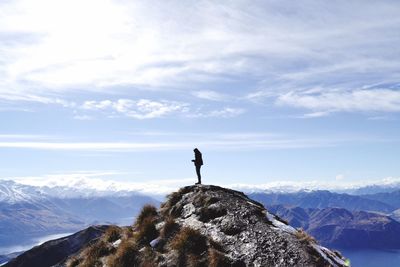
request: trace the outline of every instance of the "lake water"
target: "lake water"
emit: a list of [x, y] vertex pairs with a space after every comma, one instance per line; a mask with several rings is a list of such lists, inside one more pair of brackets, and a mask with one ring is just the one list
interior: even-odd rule
[[400, 267], [400, 250], [358, 250], [338, 249], [345, 257], [350, 259], [352, 267]]
[[59, 233], [61, 234], [56, 234], [48, 235], [36, 238], [33, 239], [23, 245], [4, 246], [0, 246], [0, 255], [4, 255], [9, 254], [14, 252], [18, 252], [27, 250], [35, 246], [42, 244], [47, 241], [56, 239], [73, 234], [71, 233]]

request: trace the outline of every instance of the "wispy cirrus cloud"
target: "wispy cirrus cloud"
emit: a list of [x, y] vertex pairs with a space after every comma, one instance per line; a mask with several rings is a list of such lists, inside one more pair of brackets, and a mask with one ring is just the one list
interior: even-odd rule
[[[60, 139], [55, 141], [51, 139], [47, 140], [38, 139], [22, 140], [18, 138], [0, 140], [0, 149], [27, 149], [52, 151], [103, 152], [126, 152], [176, 150], [191, 150], [195, 144], [205, 149], [212, 150], [236, 150], [240, 151], [253, 150], [286, 149], [300, 149], [318, 147], [332, 147], [344, 145], [357, 142], [361, 143], [380, 142], [398, 142], [398, 140], [387, 140], [371, 137], [354, 136], [342, 137], [341, 138], [330, 136], [315, 138], [285, 135], [265, 133], [210, 133], [194, 134], [170, 133], [162, 134], [162, 133], [150, 135], [145, 132], [137, 134], [137, 138], [132, 141], [107, 141], [91, 142], [64, 140]], [[155, 137], [157, 141], [142, 138]]]
[[198, 110], [189, 114], [187, 114], [187, 117], [192, 118], [231, 118], [236, 117], [246, 112], [246, 110], [242, 108], [224, 107], [225, 108], [208, 110], [209, 111]]
[[199, 90], [201, 91], [197, 91], [193, 92], [193, 95], [199, 98], [208, 100], [213, 101], [226, 101], [231, 99], [232, 97], [228, 95], [220, 93], [216, 91], [210, 90]]
[[376, 89], [362, 89], [360, 90], [321, 90], [318, 92], [300, 92], [292, 91], [279, 96], [276, 101], [276, 104], [282, 106], [289, 106], [307, 109], [314, 112], [305, 115], [305, 117], [319, 117], [328, 115], [329, 113], [338, 112], [400, 112], [400, 90]]
[[[34, 2], [27, 0], [19, 0], [2, 3], [3, 15], [0, 20], [0, 31], [7, 38], [0, 46], [0, 54], [3, 59], [0, 65], [0, 78], [9, 85], [0, 89], [0, 96], [9, 92], [10, 88], [21, 95], [41, 96], [52, 92], [62, 96], [83, 91], [94, 92], [110, 92], [110, 87], [130, 85], [125, 91], [143, 89], [162, 90], [166, 87], [179, 88], [181, 93], [193, 83], [253, 80], [256, 88], [245, 87], [246, 93], [259, 96], [270, 95], [271, 87], [281, 97], [295, 88], [311, 88], [317, 86], [329, 91], [332, 87], [356, 92], [365, 85], [377, 83], [399, 83], [400, 60], [397, 45], [400, 41], [398, 33], [400, 4], [389, 0], [373, 4], [362, 1], [350, 1], [329, 2], [309, 1], [307, 5], [286, 1], [240, 2], [218, 3], [206, 0], [184, 5], [179, 1], [159, 1], [137, 2], [102, 0], [76, 1], [61, 1], [39, 0]], [[195, 92], [196, 97], [209, 100], [221, 100], [226, 97], [222, 90]], [[357, 97], [353, 97], [353, 102], [361, 101]], [[15, 97], [9, 101], [23, 100]]]
[[85, 101], [81, 107], [81, 108], [85, 110], [98, 111], [109, 111], [129, 117], [137, 119], [149, 119], [162, 117], [168, 115], [172, 113], [184, 113], [188, 111], [189, 104], [178, 102], [168, 101], [164, 100], [160, 101], [157, 101], [146, 99], [133, 100], [129, 99], [119, 99], [115, 101], [110, 100], [94, 101]]
[[[79, 107], [85, 111], [99, 111], [107, 114], [110, 116], [118, 114], [131, 118], [143, 120], [144, 119], [151, 119], [169, 116], [172, 115], [178, 115], [182, 117], [193, 118], [230, 118], [238, 116], [244, 113], [245, 109], [241, 108], [227, 107], [223, 107], [218, 109], [214, 109], [209, 107], [204, 107], [194, 108], [191, 104], [182, 102], [162, 100], [138, 99], [139, 100], [125, 99], [120, 99], [116, 100], [99, 100], [101, 101], [94, 100], [86, 101]], [[82, 117], [78, 117], [79, 120]]]

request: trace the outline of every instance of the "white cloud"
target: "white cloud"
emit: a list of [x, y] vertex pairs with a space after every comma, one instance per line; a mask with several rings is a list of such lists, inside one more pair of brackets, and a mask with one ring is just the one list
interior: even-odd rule
[[87, 151], [135, 151], [152, 150], [175, 149], [192, 147], [192, 144], [178, 143], [144, 143], [140, 142], [136, 143], [124, 142], [16, 142], [10, 141], [8, 142], [0, 142], [0, 148], [16, 148], [27, 149], [50, 150], [58, 150]]
[[46, 140], [50, 139], [54, 139], [57, 137], [46, 135], [27, 134], [5, 133], [0, 133], [0, 140], [21, 140], [25, 139], [32, 140], [41, 140], [46, 139]]
[[[72, 101], [68, 101], [57, 97], [51, 96], [46, 96], [27, 93], [18, 92], [18, 91], [14, 92], [3, 85], [2, 89], [0, 89], [0, 101], [23, 102], [34, 102], [38, 103], [47, 104], [59, 105], [64, 107], [73, 108], [76, 106], [76, 103]], [[2, 91], [4, 90], [4, 88], [5, 88], [11, 92], [6, 91]]]
[[292, 91], [282, 95], [277, 98], [277, 104], [303, 108], [311, 110], [316, 112], [307, 115], [310, 117], [317, 117], [325, 115], [332, 112], [367, 112], [371, 111], [380, 112], [400, 112], [400, 91], [396, 90], [380, 89], [366, 89], [364, 90], [350, 90], [352, 91], [334, 90], [324, 91], [316, 93], [312, 92], [300, 92]]
[[241, 108], [238, 108], [226, 107], [221, 109], [215, 110], [211, 110], [206, 112], [200, 111], [194, 113], [188, 114], [187, 113], [187, 117], [196, 118], [208, 118], [212, 117], [217, 118], [230, 118], [238, 116], [244, 113], [245, 113], [245, 109]]
[[200, 91], [197, 91], [193, 92], [193, 95], [199, 98], [214, 101], [225, 101], [230, 99], [231, 97], [227, 95], [215, 91], [209, 90], [204, 90]]
[[[144, 182], [134, 182], [138, 178], [131, 177], [139, 174], [129, 174], [131, 181], [122, 181], [111, 178], [125, 173], [110, 171], [80, 171], [82, 172], [52, 174], [39, 176], [19, 177], [6, 177], [23, 184], [40, 187], [47, 187], [51, 188], [47, 192], [62, 194], [66, 196], [83, 196], [111, 194], [118, 192], [132, 191], [150, 194], [167, 194], [177, 190], [181, 187], [193, 183], [195, 178], [156, 180], [152, 180]], [[337, 180], [329, 182], [312, 180], [292, 181], [272, 181], [268, 183], [260, 184], [248, 184], [244, 183], [238, 184], [217, 184], [221, 186], [247, 192], [260, 192], [264, 191], [271, 192], [295, 192], [303, 190], [327, 190], [343, 192], [350, 192], [359, 188], [370, 186], [382, 186], [388, 188], [398, 188], [400, 185], [400, 178], [391, 177], [380, 179], [370, 180], [351, 182], [352, 181], [344, 182], [341, 180]], [[53, 190], [58, 188], [63, 190]]]
[[[84, 172], [52, 174], [40, 176], [20, 177], [15, 177], [7, 178], [22, 184], [40, 187], [49, 187], [50, 190], [44, 188], [45, 192], [52, 194], [56, 194], [60, 197], [66, 197], [79, 196], [79, 197], [95, 195], [106, 195], [115, 194], [115, 192], [125, 192], [127, 191], [151, 194], [166, 194], [175, 191], [183, 186], [193, 183], [194, 178], [180, 179], [150, 180], [143, 182], [134, 182], [138, 178], [131, 177], [129, 181], [119, 181], [112, 178], [116, 175], [121, 175], [121, 172], [109, 172], [94, 171], [90, 172]], [[137, 176], [137, 174], [130, 174], [130, 176]]]
[[[50, 93], [69, 95], [82, 90], [98, 92], [110, 92], [109, 87], [116, 85], [136, 85], [126, 91], [139, 87], [163, 90], [164, 86], [186, 89], [188, 84], [202, 82], [255, 80], [260, 91], [267, 96], [270, 88], [281, 94], [300, 87], [320, 86], [327, 89], [340, 86], [350, 91], [357, 90], [366, 84], [395, 83], [399, 81], [400, 58], [398, 51], [399, 36], [398, 32], [400, 5], [394, 1], [380, 1], [376, 4], [363, 1], [311, 1], [304, 3], [288, 1], [246, 1], [217, 3], [213, 1], [196, 1], [187, 6], [180, 1], [156, 1], [66, 0], [57, 1], [45, 0], [19, 0], [3, 2], [0, 29], [4, 42], [0, 47], [0, 79], [8, 85], [0, 87], [0, 96], [15, 90], [20, 97], [11, 99], [18, 102], [24, 94], [40, 96]], [[198, 97], [211, 100], [222, 100], [221, 92], [198, 92]], [[315, 106], [310, 99], [304, 99], [294, 94], [306, 106]], [[363, 100], [350, 94], [356, 104]], [[286, 97], [278, 101], [292, 102]], [[378, 110], [389, 110], [386, 106]]]
[[188, 111], [188, 104], [184, 103], [169, 101], [161, 100], [163, 101], [156, 101], [145, 99], [134, 100], [126, 99], [121, 99], [114, 101], [109, 100], [95, 101], [85, 101], [82, 106], [83, 109], [88, 110], [94, 110], [109, 111], [124, 115], [131, 118], [140, 119], [149, 119], [162, 117], [174, 113], [184, 113]]
[[341, 179], [337, 179], [334, 181], [327, 182], [329, 181], [306, 180], [298, 181], [272, 181], [268, 183], [260, 184], [231, 184], [226, 186], [234, 189], [241, 190], [247, 192], [258, 192], [262, 191], [275, 192], [295, 192], [303, 190], [320, 190], [343, 191], [348, 191], [350, 192], [356, 189], [365, 187], [370, 186], [382, 186], [390, 188], [396, 188], [400, 187], [400, 177], [388, 177], [386, 178], [373, 180], [353, 181], [347, 181], [345, 182]]
[[[141, 137], [134, 141], [116, 142], [78, 142], [59, 140], [55, 141], [41, 140], [24, 140], [22, 141], [17, 138], [13, 139], [0, 140], [0, 148], [30, 149], [56, 151], [56, 150], [67, 151], [122, 152], [153, 151], [172, 150], [183, 150], [192, 149], [194, 143], [208, 150], [257, 150], [280, 149], [298, 149], [314, 147], [327, 147], [336, 146], [348, 142], [371, 142], [382, 141], [369, 138], [365, 139], [359, 136], [351, 138], [337, 138], [333, 137], [319, 138], [307, 138], [288, 136], [276, 135], [264, 133], [231, 133], [227, 134], [219, 133], [210, 133], [192, 134], [177, 134], [172, 137], [169, 134], [167, 139], [160, 140], [161, 135], [156, 135], [158, 142], [144, 141]], [[149, 137], [144, 132], [143, 136]]]

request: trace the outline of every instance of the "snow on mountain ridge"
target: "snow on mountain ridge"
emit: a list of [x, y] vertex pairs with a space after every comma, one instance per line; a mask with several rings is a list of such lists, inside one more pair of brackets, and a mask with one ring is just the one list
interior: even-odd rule
[[[50, 175], [42, 177], [27, 177], [13, 178], [9, 180], [0, 179], [0, 202], [4, 202], [13, 203], [23, 201], [30, 201], [43, 198], [47, 196], [61, 198], [85, 198], [105, 196], [125, 196], [135, 194], [142, 194], [158, 196], [163, 196], [174, 191], [177, 188], [193, 183], [193, 179], [158, 180], [142, 182], [120, 181], [98, 178], [91, 174], [77, 173], [78, 174], [55, 175]], [[261, 184], [232, 184], [228, 185], [218, 184], [221, 186], [243, 191], [247, 193], [287, 193], [304, 191], [308, 192], [316, 190], [327, 190], [340, 193], [361, 194], [366, 192], [373, 193], [388, 191], [393, 191], [400, 188], [400, 178], [389, 177], [381, 180], [359, 182], [357, 183], [334, 182], [308, 181], [286, 181], [272, 182]]]
[[5, 202], [11, 204], [22, 202], [32, 202], [43, 198], [44, 196], [42, 192], [36, 188], [31, 186], [25, 185], [8, 180], [0, 180], [0, 202]]

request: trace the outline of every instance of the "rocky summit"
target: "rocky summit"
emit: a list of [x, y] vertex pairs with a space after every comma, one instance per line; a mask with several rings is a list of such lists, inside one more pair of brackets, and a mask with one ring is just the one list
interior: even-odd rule
[[79, 251], [62, 260], [54, 266], [81, 267], [93, 266], [114, 267], [137, 266], [285, 266], [348, 266], [344, 257], [338, 251], [334, 252], [317, 244], [315, 240], [303, 231], [293, 228], [285, 221], [267, 211], [263, 205], [249, 198], [241, 192], [210, 185], [197, 185], [185, 187], [169, 195], [167, 201], [158, 209], [151, 205], [144, 206], [133, 226], [125, 227], [112, 226], [100, 237], [85, 246]]

